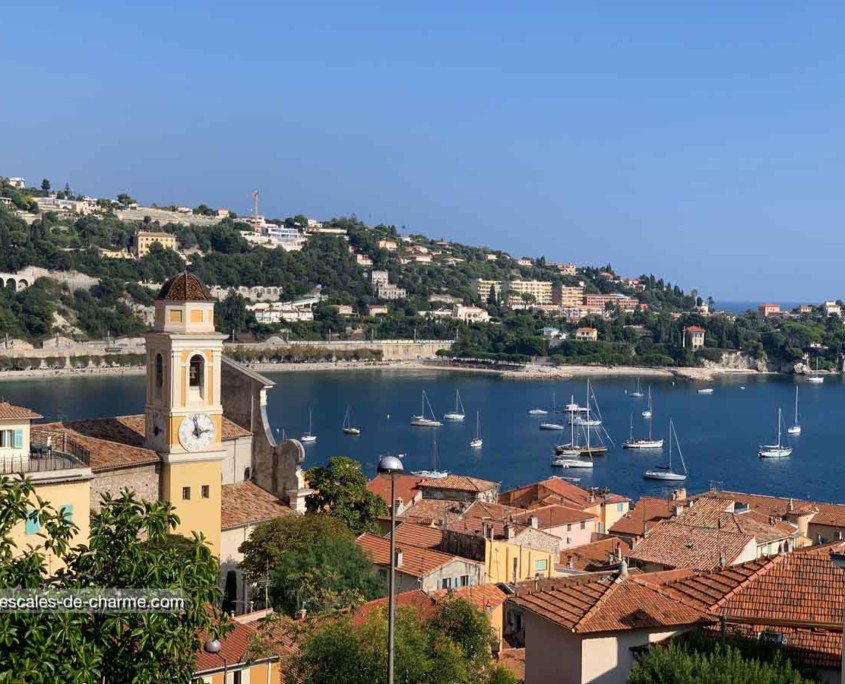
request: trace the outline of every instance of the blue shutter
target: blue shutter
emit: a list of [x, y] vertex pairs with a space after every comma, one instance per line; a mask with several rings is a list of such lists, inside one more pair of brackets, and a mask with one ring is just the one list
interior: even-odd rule
[[14, 431], [14, 448], [23, 448], [23, 429], [19, 429]]
[[37, 534], [40, 530], [40, 525], [38, 519], [31, 519], [30, 516], [35, 513], [35, 509], [29, 509], [27, 512], [27, 518], [25, 524], [25, 534], [30, 535]]
[[60, 513], [63, 519], [69, 522], [73, 522], [73, 505], [65, 505], [60, 508]]

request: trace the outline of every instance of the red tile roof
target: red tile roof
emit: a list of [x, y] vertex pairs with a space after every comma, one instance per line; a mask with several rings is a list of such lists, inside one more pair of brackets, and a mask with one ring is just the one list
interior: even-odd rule
[[537, 518], [539, 529], [546, 529], [554, 527], [586, 521], [595, 520], [596, 516], [589, 512], [557, 504], [535, 508], [529, 511], [516, 516], [516, 520], [525, 524], [530, 524], [530, 520], [532, 516]]
[[[194, 676], [211, 671], [222, 670], [225, 659], [229, 667], [245, 664], [249, 658], [250, 642], [257, 633], [252, 626], [233, 621], [234, 629], [225, 635], [220, 637], [221, 649], [217, 654], [207, 653], [204, 649], [204, 645], [211, 635], [206, 633], [200, 634], [199, 639], [200, 646], [195, 652], [196, 663]], [[268, 658], [272, 660], [277, 660], [275, 655]]]
[[699, 326], [696, 325], [686, 326], [685, 331], [689, 332], [704, 333], [707, 331], [703, 328]]
[[[417, 524], [410, 522], [403, 522], [396, 527], [396, 543], [404, 548], [405, 545], [411, 545], [419, 548], [438, 549], [441, 543], [443, 534], [442, 530], [429, 526]], [[389, 539], [389, 532], [384, 536]]]
[[[396, 569], [402, 573], [419, 577], [426, 575], [455, 560], [455, 556], [428, 549], [420, 548], [408, 545], [402, 546], [397, 544], [396, 549], [402, 551], [402, 566]], [[367, 553], [374, 564], [388, 567], [390, 563], [390, 540], [366, 533], [356, 538], [356, 543]], [[460, 559], [464, 562], [474, 562], [464, 559]]]
[[655, 526], [642, 541], [637, 544], [628, 556], [631, 560], [662, 565], [668, 568], [687, 567], [698, 570], [710, 570], [719, 567], [722, 557], [727, 565], [731, 565], [738, 559], [748, 544], [754, 541], [754, 536], [747, 534], [725, 532], [715, 529], [685, 526], [672, 521], [664, 521]]
[[510, 648], [501, 650], [499, 657], [498, 664], [506, 668], [513, 673], [519, 682], [524, 682], [525, 676], [525, 648]]
[[13, 405], [4, 401], [0, 403], [0, 420], [18, 420], [25, 419], [30, 420], [42, 418], [43, 417], [27, 408]]
[[438, 489], [455, 491], [478, 492], [485, 492], [499, 488], [499, 483], [489, 481], [469, 476], [453, 475], [449, 475], [443, 478], [436, 478], [426, 479], [420, 482], [418, 487], [422, 489]]
[[632, 547], [624, 539], [612, 537], [561, 551], [559, 559], [560, 565], [570, 570], [589, 571], [597, 571], [617, 562], [614, 558], [614, 554], [621, 553], [623, 557], [627, 556]]
[[647, 530], [655, 526], [660, 521], [672, 517], [672, 506], [674, 502], [667, 498], [649, 497], [642, 497], [632, 508], [609, 529], [610, 534], [616, 534], [634, 536], [643, 536]]
[[465, 510], [465, 506], [458, 502], [447, 500], [423, 499], [401, 513], [398, 517], [398, 519], [410, 521], [428, 525], [433, 523], [438, 524], [442, 521], [449, 521], [457, 519]]
[[465, 517], [484, 518], [490, 518], [500, 520], [509, 520], [522, 513], [526, 512], [526, 509], [503, 505], [503, 504], [480, 501], [475, 501], [467, 508], [463, 514]]
[[[620, 503], [630, 501], [628, 497], [610, 493], [604, 496], [598, 493], [582, 489], [556, 476], [542, 481], [513, 489], [500, 494], [500, 501], [506, 504], [514, 504], [514, 499], [518, 499], [522, 503], [525, 498], [533, 498], [535, 504], [547, 505], [553, 503], [557, 503], [582, 509], [594, 506], [603, 502], [612, 503]], [[526, 503], [522, 504], [528, 507], [533, 507]]]
[[[769, 625], [742, 625], [728, 624], [726, 630], [727, 638], [740, 637], [758, 639], [763, 632], [776, 632], [784, 637], [782, 647], [789, 658], [796, 664], [811, 668], [824, 668], [839, 670], [841, 666], [842, 636], [840, 631], [817, 628], [808, 629], [778, 625], [774, 627]], [[703, 631], [705, 635], [715, 639], [721, 638], [721, 629], [717, 626], [708, 626]]]
[[517, 595], [509, 600], [524, 609], [549, 620], [566, 630], [581, 634], [714, 623], [714, 618], [683, 602], [665, 595], [645, 583], [638, 582], [634, 576], [623, 577], [616, 573], [599, 573], [570, 578], [561, 578], [537, 582], [538, 589], [533, 589], [529, 583], [517, 589]]
[[[395, 498], [402, 499], [405, 504], [410, 503], [420, 492], [417, 486], [424, 478], [412, 475], [402, 474], [395, 477]], [[391, 482], [389, 478], [376, 476], [367, 485], [368, 491], [381, 497], [389, 507], [393, 504], [390, 499]]]
[[226, 530], [253, 524], [294, 514], [288, 505], [281, 501], [277, 497], [251, 482], [243, 482], [222, 486], [221, 516], [221, 529]]

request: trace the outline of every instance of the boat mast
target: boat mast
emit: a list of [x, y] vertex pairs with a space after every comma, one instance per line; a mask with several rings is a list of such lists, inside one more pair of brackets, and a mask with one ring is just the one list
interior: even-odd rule
[[670, 417], [669, 424], [669, 467], [668, 472], [671, 473], [673, 472], [672, 467], [672, 438], [674, 430], [673, 425], [672, 419]]
[[795, 402], [795, 424], [798, 425], [799, 423], [798, 402], [798, 388], [796, 385]]

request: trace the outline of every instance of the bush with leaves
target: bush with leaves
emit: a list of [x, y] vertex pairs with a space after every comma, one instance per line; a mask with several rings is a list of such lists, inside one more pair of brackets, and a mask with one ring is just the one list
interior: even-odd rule
[[326, 466], [319, 466], [308, 469], [305, 476], [314, 492], [306, 498], [307, 510], [311, 512], [324, 512], [343, 521], [356, 535], [366, 532], [378, 532], [377, 518], [388, 515], [387, 505], [381, 497], [371, 493], [367, 488], [368, 479], [361, 471], [361, 464], [354, 460], [346, 457], [331, 457]]
[[[143, 684], [190, 682], [195, 668], [195, 653], [201, 646], [198, 636], [203, 630], [213, 634], [225, 632], [229, 626], [218, 622], [211, 607], [219, 604], [218, 566], [202, 536], [176, 537], [167, 533], [179, 521], [170, 502], [143, 502], [128, 491], [113, 499], [104, 494], [100, 512], [92, 515], [90, 536], [86, 543], [72, 545], [77, 526], [36, 495], [31, 481], [0, 477], [0, 588], [91, 588], [182, 589], [188, 602], [182, 613], [126, 613], [122, 614], [64, 613], [0, 613], [0, 681], [34, 684], [99, 684], [105, 682]], [[40, 523], [39, 545], [16, 548], [11, 533], [28, 519]], [[51, 554], [61, 568], [53, 575], [49, 575], [47, 553]]]

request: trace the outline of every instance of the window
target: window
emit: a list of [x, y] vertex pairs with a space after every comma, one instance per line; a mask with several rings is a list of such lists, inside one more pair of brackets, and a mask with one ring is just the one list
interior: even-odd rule
[[545, 558], [540, 560], [535, 560], [534, 564], [534, 568], [535, 572], [546, 572], [548, 562]]
[[571, 532], [572, 530], [572, 526], [571, 524], [567, 524], [566, 530], [567, 532]]
[[160, 399], [162, 395], [163, 381], [163, 359], [161, 354], [157, 354], [155, 361], [155, 398]]
[[210, 489], [209, 485], [202, 485], [201, 492], [202, 498], [206, 499], [210, 498]]
[[60, 514], [65, 521], [69, 522], [73, 522], [73, 505], [68, 504], [60, 507]]
[[191, 358], [189, 368], [189, 378], [190, 386], [200, 388], [202, 387], [202, 379], [204, 367], [204, 362], [202, 356], [196, 355]]
[[583, 530], [587, 529], [586, 528], [586, 521], [581, 521], [580, 525], [580, 529]]
[[624, 512], [624, 504], [622, 503], [617, 503], [617, 509], [616, 507], [617, 512]]
[[450, 578], [444, 578], [442, 581], [442, 589], [451, 589], [452, 587], [452, 579]]
[[37, 534], [40, 530], [40, 523], [37, 517], [33, 518], [32, 516], [36, 513], [35, 509], [29, 509], [27, 512], [27, 516], [25, 524], [25, 534], [30, 535]]
[[182, 490], [182, 499], [187, 501], [191, 499], [191, 488], [189, 487], [183, 487]]
[[14, 430], [2, 430], [0, 433], [0, 448], [13, 448], [14, 442]]
[[470, 583], [468, 575], [464, 575], [460, 577], [460, 586], [463, 587], [469, 586]]
[[758, 641], [759, 641], [781, 646], [786, 644], [786, 642], [784, 634], [773, 630], [763, 630], [758, 635]]

